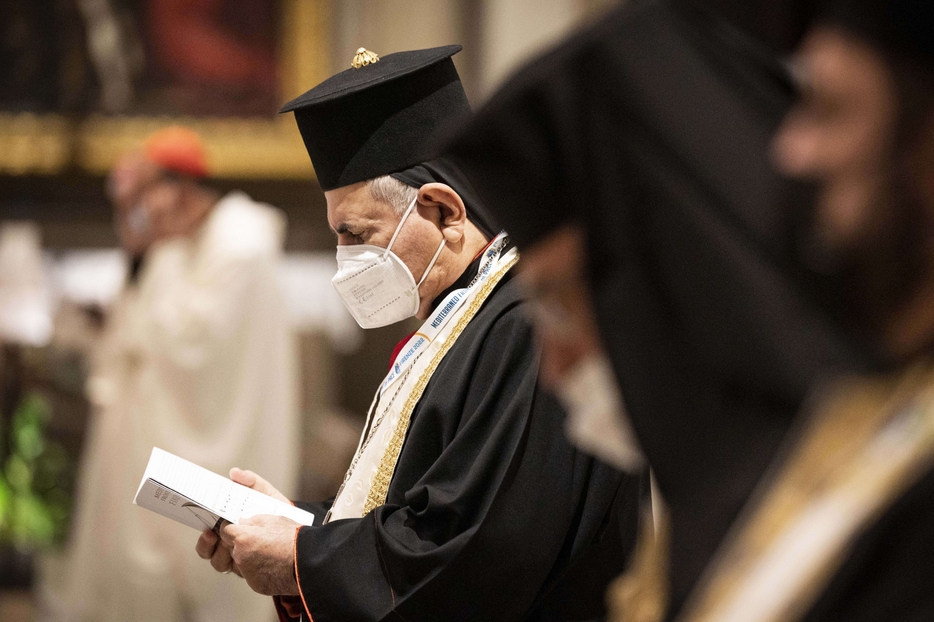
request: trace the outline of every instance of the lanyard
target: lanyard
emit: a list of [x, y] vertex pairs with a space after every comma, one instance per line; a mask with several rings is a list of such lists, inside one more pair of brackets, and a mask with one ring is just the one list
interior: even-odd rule
[[502, 252], [507, 240], [505, 232], [501, 232], [484, 253], [477, 275], [468, 286], [451, 292], [435, 309], [432, 315], [409, 340], [397, 356], [388, 374], [379, 388], [378, 394], [380, 398], [389, 387], [402, 377], [411, 365], [437, 336], [459, 308], [469, 298], [471, 293], [481, 286], [493, 273], [502, 256]]

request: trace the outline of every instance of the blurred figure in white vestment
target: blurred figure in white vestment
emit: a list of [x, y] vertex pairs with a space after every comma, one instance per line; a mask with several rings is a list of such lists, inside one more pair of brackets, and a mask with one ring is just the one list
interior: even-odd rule
[[86, 443], [65, 582], [54, 616], [78, 622], [218, 622], [267, 620], [273, 616], [268, 600], [252, 592], [237, 575], [220, 575], [196, 557], [190, 543], [196, 535], [188, 528], [131, 503], [153, 446], [157, 446], [224, 475], [234, 465], [257, 470], [293, 488], [296, 480], [298, 431], [294, 343], [275, 271], [281, 258], [285, 221], [280, 212], [237, 191], [221, 197], [202, 182], [208, 173], [204, 148], [196, 133], [175, 126], [153, 134], [141, 151], [128, 154], [118, 162], [109, 180], [119, 234], [131, 266], [127, 283], [106, 319], [99, 351], [94, 353], [88, 389], [95, 412]]

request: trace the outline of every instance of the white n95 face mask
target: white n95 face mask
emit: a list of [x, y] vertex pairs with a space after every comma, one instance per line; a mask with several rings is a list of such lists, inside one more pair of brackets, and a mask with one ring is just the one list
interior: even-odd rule
[[636, 472], [645, 461], [626, 413], [616, 379], [606, 355], [594, 353], [581, 359], [560, 382], [556, 391], [557, 397], [567, 411], [565, 430], [570, 442], [585, 452], [595, 456], [622, 470]]
[[342, 245], [337, 247], [338, 271], [332, 279], [332, 283], [348, 310], [360, 326], [365, 329], [381, 327], [404, 320], [415, 315], [420, 305], [418, 289], [434, 265], [445, 243], [444, 238], [424, 272], [420, 281], [416, 283], [410, 270], [405, 264], [391, 249], [406, 219], [416, 204], [417, 198], [408, 207], [394, 233], [387, 248], [364, 244], [358, 245]]

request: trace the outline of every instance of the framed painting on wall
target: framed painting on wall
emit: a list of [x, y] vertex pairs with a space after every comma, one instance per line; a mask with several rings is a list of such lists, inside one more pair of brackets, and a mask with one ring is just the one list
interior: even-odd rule
[[292, 118], [277, 118], [277, 106], [324, 79], [329, 73], [328, 0], [71, 0], [53, 3], [53, 9], [34, 0], [8, 0], [0, 9], [0, 156], [0, 172], [10, 174], [53, 174], [73, 166], [91, 173], [107, 172], [119, 154], [140, 142], [150, 132], [169, 123], [184, 123], [201, 133], [207, 144], [214, 174], [221, 177], [262, 178], [302, 178], [313, 174]]

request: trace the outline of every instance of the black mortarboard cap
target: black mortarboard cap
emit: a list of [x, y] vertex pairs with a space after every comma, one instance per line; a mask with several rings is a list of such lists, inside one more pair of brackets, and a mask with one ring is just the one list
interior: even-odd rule
[[435, 155], [431, 149], [437, 129], [471, 109], [451, 57], [462, 49], [460, 44], [391, 54], [374, 62], [336, 74], [285, 105], [279, 112], [293, 112], [322, 189], [329, 190], [402, 170], [430, 159]]

